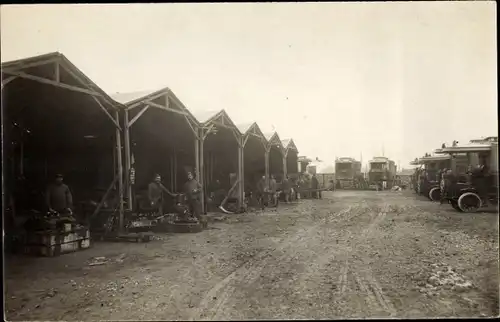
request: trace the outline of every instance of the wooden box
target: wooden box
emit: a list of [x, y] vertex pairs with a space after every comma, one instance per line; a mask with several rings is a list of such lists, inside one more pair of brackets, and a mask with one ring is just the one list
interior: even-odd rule
[[81, 228], [70, 231], [59, 232], [49, 231], [30, 234], [27, 238], [25, 246], [25, 253], [32, 255], [53, 257], [66, 253], [73, 252], [89, 248], [91, 245], [90, 232], [88, 228]]

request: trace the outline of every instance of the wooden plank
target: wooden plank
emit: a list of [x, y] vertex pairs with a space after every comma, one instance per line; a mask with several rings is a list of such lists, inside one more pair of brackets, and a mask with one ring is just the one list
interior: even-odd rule
[[51, 64], [55, 62], [60, 61], [60, 57], [53, 57], [51, 58], [46, 60], [38, 61], [30, 63], [22, 63], [15, 67], [9, 67], [5, 68], [2, 72], [7, 72], [5, 73], [20, 71], [18, 70], [44, 65]]
[[199, 145], [199, 150], [197, 154], [198, 158], [199, 175], [198, 179], [201, 186], [202, 186], [201, 197], [201, 208], [202, 214], [205, 214], [206, 210], [205, 209], [205, 202], [206, 190], [204, 177], [205, 173], [204, 160], [204, 140], [202, 139], [197, 139], [198, 147]]
[[[119, 230], [121, 233], [124, 229], [124, 218], [123, 195], [123, 166], [122, 159], [121, 136], [121, 132], [119, 128], [116, 128], [116, 148], [117, 158], [118, 180], [118, 184], [119, 196], [118, 200], [119, 204]], [[115, 113], [115, 119], [118, 124], [119, 121], [119, 114], [117, 110]]]
[[[150, 105], [146, 105], [141, 111], [136, 114], [132, 120], [128, 123], [128, 126], [131, 127], [145, 112], [149, 109]], [[129, 108], [128, 107], [127, 112], [131, 109]]]
[[10, 77], [9, 77], [2, 81], [2, 89], [9, 83], [18, 78], [18, 76], [12, 76]]
[[58, 84], [58, 82], [41, 77], [27, 74], [23, 72], [18, 72], [2, 71], [5, 73], [10, 75], [14, 75], [19, 77], [35, 81], [46, 84], [52, 85], [58, 87], [64, 88], [70, 90], [85, 93], [94, 96], [102, 97], [103, 95], [97, 92], [79, 87], [65, 84], [60, 82]]
[[131, 158], [130, 135], [129, 114], [129, 110], [124, 110], [124, 142], [125, 164], [125, 169], [127, 176], [126, 183], [127, 181], [126, 188], [127, 206], [127, 210], [132, 211], [133, 207], [132, 190], [132, 185], [130, 181], [131, 163]]
[[187, 113], [186, 112], [174, 109], [164, 106], [161, 105], [148, 100], [143, 103], [146, 104], [147, 104], [160, 109], [174, 113], [181, 115], [187, 115]]
[[265, 173], [266, 187], [269, 187], [270, 173], [270, 163], [269, 165], [270, 159], [270, 149], [266, 149], [265, 154]]
[[115, 172], [115, 174], [114, 179], [106, 191], [103, 197], [98, 205], [92, 214], [91, 217], [92, 218], [99, 212], [108, 196], [110, 192], [115, 185], [118, 180], [118, 177]]
[[119, 120], [117, 121], [112, 117], [108, 111], [99, 100], [99, 99], [94, 96], [91, 96], [98, 104], [99, 105], [101, 109], [115, 125], [118, 130], [121, 130], [121, 128], [119, 124]]

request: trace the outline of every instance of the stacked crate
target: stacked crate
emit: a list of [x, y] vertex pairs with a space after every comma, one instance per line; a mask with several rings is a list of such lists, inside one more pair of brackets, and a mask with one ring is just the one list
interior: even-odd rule
[[37, 231], [30, 233], [26, 236], [25, 249], [26, 254], [51, 257], [67, 253], [78, 251], [89, 248], [91, 246], [90, 231], [87, 227], [83, 227], [70, 223], [66, 223], [62, 229], [54, 230]]

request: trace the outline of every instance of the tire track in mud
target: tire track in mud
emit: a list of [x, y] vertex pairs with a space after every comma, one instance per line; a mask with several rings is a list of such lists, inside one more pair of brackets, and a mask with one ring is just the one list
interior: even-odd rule
[[[374, 309], [381, 309], [393, 316], [397, 313], [396, 310], [390, 301], [386, 297], [378, 282], [373, 276], [369, 267], [365, 267], [362, 262], [360, 266], [354, 261], [350, 260], [352, 257], [352, 252], [347, 252], [345, 262], [341, 270], [339, 281], [338, 296], [345, 296], [348, 285], [348, 275], [352, 275], [355, 284], [363, 293], [366, 297], [365, 299], [368, 305]], [[370, 221], [367, 227], [363, 229], [361, 235], [357, 238], [351, 240], [352, 242], [351, 249], [355, 249], [358, 244], [362, 243], [364, 238], [365, 239], [372, 237], [376, 227], [384, 220], [389, 210], [389, 204], [385, 203], [380, 210]], [[364, 267], [364, 268], [364, 272], [351, 268], [351, 266], [354, 267]]]
[[[281, 241], [278, 247], [261, 252], [246, 262], [221, 281], [216, 284], [203, 298], [198, 307], [192, 312], [190, 320], [217, 320], [221, 318], [222, 312], [224, 307], [228, 302], [236, 289], [236, 285], [250, 285], [258, 279], [263, 269], [272, 261], [280, 263], [292, 260], [297, 255], [292, 251], [287, 251], [294, 249], [299, 240], [313, 236], [322, 228], [323, 222], [319, 220], [306, 229], [301, 230], [291, 237]], [[317, 207], [311, 207], [304, 212], [303, 216], [311, 216]], [[349, 207], [338, 212], [336, 215], [340, 216], [351, 211], [352, 207]], [[278, 256], [272, 256], [278, 252], [282, 254]], [[303, 203], [303, 207], [307, 206]]]

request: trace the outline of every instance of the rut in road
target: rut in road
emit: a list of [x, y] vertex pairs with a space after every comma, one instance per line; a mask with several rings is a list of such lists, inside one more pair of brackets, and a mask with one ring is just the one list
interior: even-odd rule
[[[369, 267], [361, 261], [354, 260], [351, 252], [348, 251], [345, 255], [345, 259], [339, 279], [338, 296], [347, 296], [346, 291], [349, 287], [349, 280], [348, 276], [351, 275], [354, 282], [353, 288], [361, 290], [365, 296], [365, 299], [372, 312], [381, 309], [392, 316], [396, 315], [397, 312], [390, 300], [388, 300], [378, 282], [373, 276]], [[352, 250], [369, 238], [374, 234], [376, 228], [385, 218], [389, 209], [389, 205], [385, 203], [377, 214], [370, 221], [365, 229], [355, 238], [350, 239], [351, 243], [348, 248]]]
[[[322, 226], [322, 221], [316, 221], [313, 225], [300, 231], [291, 237], [282, 240], [276, 248], [264, 251], [258, 254], [238, 268], [225, 278], [214, 286], [204, 297], [197, 308], [193, 311], [191, 320], [198, 320], [202, 319], [209, 320], [214, 320], [221, 319], [222, 312], [224, 308], [230, 301], [236, 286], [240, 288], [246, 285], [250, 285], [256, 281], [260, 276], [262, 270], [272, 262], [287, 262], [292, 260], [295, 256], [294, 249], [300, 240], [309, 238], [316, 235]], [[315, 208], [310, 206], [311, 202], [308, 200], [298, 206], [303, 209], [301, 212], [303, 216], [316, 216], [314, 212]], [[352, 207], [347, 208], [335, 214], [339, 216], [350, 212]]]

